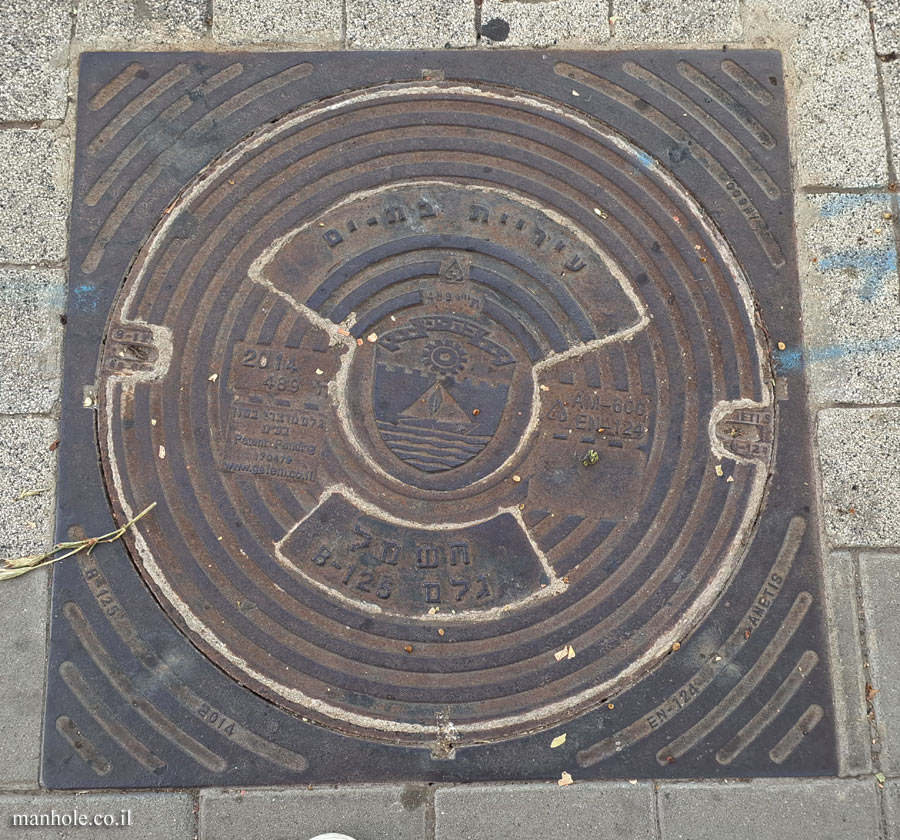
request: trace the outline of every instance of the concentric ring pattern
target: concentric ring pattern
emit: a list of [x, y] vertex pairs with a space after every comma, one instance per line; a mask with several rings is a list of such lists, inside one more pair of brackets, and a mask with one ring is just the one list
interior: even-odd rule
[[738, 568], [760, 503], [771, 451], [772, 398], [761, 374], [762, 346], [755, 330], [748, 288], [728, 247], [685, 188], [660, 165], [606, 126], [565, 106], [505, 89], [435, 82], [392, 85], [339, 96], [271, 123], [222, 156], [185, 190], [141, 249], [110, 316], [99, 390], [101, 448], [110, 492], [127, 513], [157, 500], [156, 513], [129, 546], [140, 571], [171, 617], [200, 650], [240, 683], [296, 714], [360, 737], [427, 744], [436, 750], [539, 730], [597, 705], [640, 679], [701, 621]]

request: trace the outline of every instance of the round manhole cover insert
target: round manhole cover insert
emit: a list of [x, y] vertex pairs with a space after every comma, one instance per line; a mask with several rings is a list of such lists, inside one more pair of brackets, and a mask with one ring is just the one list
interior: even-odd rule
[[505, 90], [432, 83], [389, 86], [337, 97], [269, 125], [218, 159], [180, 196], [142, 248], [124, 284], [108, 325], [100, 389], [101, 446], [110, 493], [126, 513], [157, 500], [157, 515], [129, 545], [139, 570], [177, 624], [205, 654], [239, 682], [297, 714], [360, 737], [425, 743], [437, 751], [541, 729], [596, 705], [640, 679], [702, 620], [737, 568], [762, 497], [771, 451], [773, 415], [749, 291], [725, 242], [684, 188], [658, 164], [603, 125], [555, 104]]

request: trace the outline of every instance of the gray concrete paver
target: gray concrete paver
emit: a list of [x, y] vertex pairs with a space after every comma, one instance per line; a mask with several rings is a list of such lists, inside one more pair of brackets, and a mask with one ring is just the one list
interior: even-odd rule
[[670, 43], [683, 44], [692, 42], [735, 41], [741, 39], [742, 25], [738, 0], [645, 0], [613, 0], [613, 21], [617, 38], [624, 42], [647, 43]]
[[792, 115], [792, 150], [797, 163], [795, 182], [800, 186], [869, 187], [887, 184], [886, 151], [881, 104], [879, 99], [868, 10], [862, 2], [847, 3], [843, 0], [770, 0], [745, 4], [743, 20], [746, 46], [777, 46], [785, 59]]
[[[46, 627], [48, 604], [49, 572], [42, 568], [0, 586], [0, 632], [4, 641], [4, 654], [0, 661], [0, 788], [34, 788], [38, 784], [44, 684], [44, 662], [46, 654]], [[2, 819], [0, 819], [0, 837], [4, 836]]]
[[3, 0], [0, 5], [3, 24], [0, 39], [0, 121], [23, 121], [53, 119], [62, 119], [65, 115], [71, 18], [68, 3], [56, 1], [44, 4], [39, 15], [35, 14], [35, 4], [29, 0]]
[[891, 53], [900, 50], [900, 6], [893, 0], [870, 0], [870, 5], [872, 9], [876, 49], [878, 53], [886, 57]]
[[[57, 439], [57, 424], [54, 419], [41, 417], [0, 417], [0, 558], [40, 553], [52, 536], [53, 505], [57, 455], [48, 448]], [[39, 489], [48, 490], [17, 501], [23, 492]]]
[[871, 738], [865, 703], [865, 672], [860, 641], [855, 564], [849, 552], [829, 552], [824, 555], [824, 572], [828, 631], [838, 744], [840, 776], [860, 775], [871, 771]]
[[831, 194], [797, 195], [796, 203], [805, 349], [791, 348], [776, 354], [778, 367], [787, 375], [805, 365], [814, 399], [820, 403], [892, 403], [900, 401], [900, 301], [898, 297], [897, 250], [894, 234], [890, 194]]
[[413, 0], [400, 4], [384, 0], [346, 0], [347, 32], [347, 44], [350, 48], [367, 49], [440, 49], [446, 47], [472, 46], [476, 43], [474, 5], [466, 0], [449, 2], [442, 0]]
[[200, 793], [200, 840], [245, 840], [250, 826], [255, 836], [266, 838], [310, 838], [325, 832], [345, 833], [356, 840], [421, 840], [425, 835], [425, 822], [427, 790], [423, 785], [380, 785], [370, 786], [307, 789], [303, 787], [292, 789], [205, 790]]
[[900, 505], [900, 484], [896, 481], [900, 471], [900, 408], [837, 408], [820, 411], [818, 419], [818, 442], [822, 475], [823, 493], [822, 503], [826, 532], [833, 544], [839, 547], [900, 545], [900, 518], [896, 515]]
[[[98, 838], [126, 837], [130, 840], [190, 840], [194, 837], [195, 821], [193, 798], [186, 793], [156, 793], [98, 794], [83, 793], [79, 794], [23, 795], [0, 795], [0, 839], [26, 837], [30, 840], [94, 840]], [[12, 824], [16, 816], [52, 818], [55, 810], [57, 821], [69, 817], [77, 820], [79, 815], [87, 819], [110, 817], [118, 822], [114, 826], [48, 827], [19, 828]]]
[[62, 260], [65, 256], [67, 221], [70, 198], [68, 192], [68, 144], [57, 132], [50, 130], [9, 129], [0, 131], [0, 263], [25, 263]]
[[885, 774], [900, 775], [900, 554], [881, 554], [863, 553], [860, 557], [860, 572], [869, 651], [869, 680], [877, 693], [873, 698], [876, 726], [880, 743], [880, 765]]
[[578, 783], [561, 788], [553, 781], [547, 783], [491, 786], [471, 785], [437, 789], [435, 796], [435, 840], [481, 840], [485, 838], [550, 838], [557, 840], [578, 840], [589, 837], [593, 840], [654, 840], [656, 832], [652, 784], [643, 782], [634, 784], [626, 782]]
[[331, 0], [303, 0], [302, 4], [289, 0], [212, 0], [212, 35], [215, 40], [227, 45], [244, 45], [274, 43], [336, 48], [340, 46], [342, 27], [342, 4]]
[[63, 328], [60, 317], [65, 310], [65, 273], [57, 269], [36, 270], [16, 269], [0, 269], [0, 323], [7, 325], [0, 333], [0, 414], [49, 412], [58, 399], [61, 379], [61, 345]]
[[82, 42], [80, 46], [92, 48], [99, 45], [118, 45], [122, 43], [163, 44], [167, 42], [182, 43], [203, 37], [206, 33], [207, 0], [110, 0], [80, 0], [76, 20], [76, 37]]
[[885, 105], [890, 137], [890, 147], [895, 173], [900, 165], [900, 60], [881, 63], [881, 71], [884, 91]]
[[609, 39], [608, 0], [559, 0], [537, 3], [524, 0], [520, 2], [505, 0], [485, 0], [481, 8], [482, 32], [482, 43], [487, 46], [500, 45], [511, 47], [544, 46], [574, 47], [602, 44]]
[[764, 838], [790, 838], [796, 840], [879, 840], [879, 818], [875, 779], [849, 780], [822, 780], [770, 780], [661, 784], [659, 792], [659, 812], [662, 840], [760, 840]]

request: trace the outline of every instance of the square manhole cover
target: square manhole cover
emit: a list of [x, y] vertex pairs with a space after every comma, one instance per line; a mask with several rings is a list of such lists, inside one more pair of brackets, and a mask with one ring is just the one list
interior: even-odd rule
[[802, 346], [780, 56], [774, 52], [446, 53], [90, 54], [81, 64], [63, 417], [59, 538], [109, 531], [155, 502], [156, 506], [124, 540], [55, 568], [43, 783], [51, 787], [188, 786], [397, 779], [448, 780], [730, 776], [831, 774], [835, 758], [803, 373], [776, 375], [772, 361]]

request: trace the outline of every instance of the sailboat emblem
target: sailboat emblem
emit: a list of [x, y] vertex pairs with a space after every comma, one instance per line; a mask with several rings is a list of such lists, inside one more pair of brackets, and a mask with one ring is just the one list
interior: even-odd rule
[[413, 365], [393, 364], [389, 353], [381, 348], [377, 349], [373, 385], [373, 404], [376, 422], [381, 438], [393, 454], [411, 466], [426, 473], [436, 473], [454, 469], [473, 460], [488, 444], [497, 430], [507, 401], [510, 386], [505, 382], [488, 382], [465, 375], [473, 353], [482, 352], [450, 337], [437, 337], [426, 335], [419, 354], [404, 353], [403, 361], [414, 361]]

